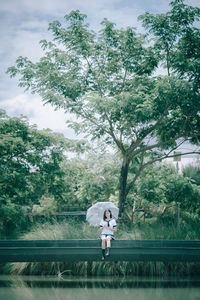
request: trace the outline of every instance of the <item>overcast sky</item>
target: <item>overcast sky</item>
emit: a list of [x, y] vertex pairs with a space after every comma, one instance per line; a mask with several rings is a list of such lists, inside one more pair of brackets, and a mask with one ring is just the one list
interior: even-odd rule
[[[43, 106], [40, 96], [31, 94], [18, 87], [17, 79], [12, 79], [5, 73], [7, 68], [15, 64], [15, 61], [18, 56], [25, 56], [36, 62], [42, 55], [42, 51], [39, 44], [39, 40], [51, 38], [48, 28], [49, 21], [58, 20], [63, 21], [63, 17], [71, 11], [77, 9], [88, 16], [88, 22], [95, 31], [100, 28], [100, 23], [105, 17], [114, 22], [120, 27], [132, 26], [137, 28], [138, 32], [142, 32], [141, 23], [137, 21], [137, 17], [147, 11], [154, 13], [167, 12], [170, 0], [70, 0], [0, 0], [0, 59], [1, 63], [0, 72], [0, 109], [6, 110], [7, 114], [11, 116], [18, 116], [23, 115], [27, 116], [31, 124], [36, 124], [39, 129], [45, 128], [49, 128], [55, 131], [64, 133], [67, 138], [75, 138], [73, 131], [67, 128], [65, 121], [69, 116], [64, 115], [63, 111], [56, 111], [49, 105]], [[199, 6], [200, 0], [186, 0], [185, 3], [195, 6]]]

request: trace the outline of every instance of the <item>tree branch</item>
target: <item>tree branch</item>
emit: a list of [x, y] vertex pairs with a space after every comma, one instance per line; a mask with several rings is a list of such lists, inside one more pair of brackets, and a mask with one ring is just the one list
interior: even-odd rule
[[143, 165], [144, 160], [144, 156], [143, 154], [141, 161], [141, 163], [139, 169], [135, 175], [135, 176], [131, 183], [127, 186], [126, 191], [126, 196], [127, 196], [129, 192], [135, 183], [137, 179], [140, 175], [144, 167], [144, 163]]
[[136, 151], [131, 153], [131, 157], [132, 157], [142, 152], [145, 152], [154, 148], [158, 148], [165, 145], [175, 141], [180, 138], [181, 138], [186, 125], [188, 120], [188, 118], [187, 116], [184, 122], [183, 126], [179, 134], [180, 135], [175, 136], [175, 137], [168, 140], [164, 142], [162, 142], [149, 146], [147, 146], [141, 149], [136, 150]]
[[158, 220], [162, 220], [161, 219], [165, 214], [168, 209], [176, 205], [168, 205], [170, 206], [165, 206], [162, 212], [158, 217]]
[[93, 118], [87, 113], [82, 109], [82, 112], [77, 110], [74, 106], [73, 108], [74, 112], [75, 112], [84, 119], [88, 120], [90, 122], [96, 126], [97, 128], [101, 129], [109, 135], [111, 135], [111, 134], [106, 128], [99, 124], [98, 124], [97, 120], [96, 120]]
[[[149, 165], [155, 162], [160, 161], [167, 158], [172, 158], [177, 156], [181, 156], [180, 155], [181, 154], [178, 154], [169, 155], [168, 154], [160, 158], [157, 158], [144, 164], [144, 168], [148, 165]], [[197, 151], [190, 151], [192, 152], [182, 153], [181, 155], [184, 156], [182, 155], [196, 154], [200, 154], [200, 151], [196, 152]], [[171, 154], [171, 151], [170, 152]]]
[[171, 106], [168, 106], [163, 113], [157, 122], [150, 128], [149, 129], [145, 135], [141, 138], [137, 138], [139, 139], [135, 141], [137, 142], [133, 142], [129, 148], [127, 152], [128, 152], [128, 155], [132, 155], [131, 154], [139, 145], [149, 134], [159, 126], [168, 111], [170, 107]]
[[[142, 159], [140, 167], [134, 178], [130, 184], [128, 186], [126, 190], [126, 197], [135, 183], [137, 179], [140, 175], [143, 169], [147, 167], [149, 165], [167, 158], [172, 158], [178, 156], [180, 156], [180, 154], [176, 154], [170, 155], [170, 153], [179, 147], [182, 143], [180, 145], [175, 148], [174, 148], [167, 153], [166, 155], [159, 158], [157, 158], [148, 162], [144, 164], [143, 165], [144, 159], [144, 157], [142, 157]], [[191, 151], [193, 152], [189, 152], [181, 154], [181, 155], [196, 154], [200, 154], [200, 151], [196, 152], [197, 151]]]
[[98, 83], [97, 77], [98, 77], [95, 71], [92, 70], [92, 66], [88, 60], [88, 58], [86, 57], [84, 57], [87, 63], [89, 68], [90, 68], [91, 71], [94, 76], [95, 81], [96, 80], [99, 91], [101, 96], [103, 96], [103, 94], [100, 86], [99, 85], [99, 81]]
[[122, 84], [121, 89], [121, 93], [122, 91], [122, 90], [124, 87], [125, 82], [127, 73], [127, 69], [125, 69], [125, 72]]
[[[110, 130], [108, 130], [104, 127], [102, 125], [98, 124], [98, 122], [92, 118], [83, 110], [81, 111], [83, 112], [77, 111], [78, 114], [79, 112], [79, 115], [85, 119], [86, 119], [97, 127], [102, 130], [106, 133], [111, 136], [118, 147], [122, 152], [124, 155], [125, 151], [123, 144], [116, 138], [114, 134], [114, 130], [112, 124], [112, 123], [108, 117], [106, 113], [105, 116], [108, 121], [110, 126]], [[75, 107], [74, 110], [76, 111]]]
[[125, 150], [122, 142], [121, 135], [120, 133], [120, 140], [117, 139], [114, 133], [114, 131], [112, 123], [107, 114], [105, 112], [105, 116], [110, 126], [110, 134], [113, 138], [114, 141], [118, 147], [122, 152], [124, 154], [125, 154]]

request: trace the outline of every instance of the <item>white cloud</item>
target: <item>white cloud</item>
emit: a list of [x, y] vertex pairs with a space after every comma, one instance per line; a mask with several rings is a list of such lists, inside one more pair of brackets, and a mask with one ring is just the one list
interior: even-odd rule
[[22, 31], [18, 31], [16, 35], [13, 39], [13, 43], [14, 53], [12, 54], [12, 58], [15, 54], [16, 55], [15, 58], [19, 56], [28, 56], [29, 59], [34, 60], [34, 61], [39, 59], [43, 53], [43, 51], [39, 43], [43, 36], [41, 33], [26, 31], [28, 30], [24, 30]]
[[61, 15], [66, 14], [69, 10], [76, 9], [80, 9], [84, 11], [92, 11], [92, 13], [98, 15], [99, 10], [105, 7], [112, 7], [116, 4], [122, 2], [119, 0], [95, 0], [97, 1], [89, 0], [76, 0], [72, 1], [66, 0], [33, 0], [35, 1], [29, 0], [17, 0], [19, 1], [12, 0], [8, 0], [1, 3], [1, 11], [5, 13], [9, 13], [16, 14], [31, 12], [33, 14], [39, 13], [49, 15], [47, 14], [57, 15]]
[[0, 108], [5, 110], [9, 116], [14, 116], [18, 117], [21, 115], [26, 116], [32, 125], [35, 124], [37, 125], [38, 129], [42, 129], [49, 128], [54, 131], [63, 133], [67, 138], [71, 138], [75, 139], [76, 137], [73, 130], [68, 128], [67, 129], [66, 120], [71, 118], [69, 114], [65, 114], [63, 110], [55, 111], [50, 104], [43, 105], [40, 97], [31, 95], [27, 93], [28, 94], [19, 94], [15, 97], [8, 99], [5, 101], [1, 101], [1, 106]]
[[18, 1], [12, 0], [8, 0], [1, 3], [1, 10], [5, 13], [9, 13], [17, 15], [26, 12], [32, 13], [32, 14], [36, 13], [45, 12], [46, 14], [55, 12], [55, 10], [58, 10], [59, 6], [62, 10], [64, 3], [68, 2], [63, 0], [56, 1], [46, 0], [34, 0], [36, 1], [28, 0], [16, 0]]

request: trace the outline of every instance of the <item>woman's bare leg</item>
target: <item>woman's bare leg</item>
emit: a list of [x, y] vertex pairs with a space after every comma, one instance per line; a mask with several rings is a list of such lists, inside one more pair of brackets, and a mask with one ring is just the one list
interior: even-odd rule
[[106, 250], [105, 249], [106, 245], [106, 237], [102, 237], [102, 249]]
[[109, 236], [107, 236], [107, 248], [110, 248], [111, 246], [111, 239], [113, 239]]
[[109, 254], [109, 250], [111, 246], [111, 239], [113, 239], [109, 236], [108, 235], [106, 239], [107, 243], [107, 247], [106, 256], [109, 256], [110, 252]]
[[101, 237], [102, 241], [102, 260], [105, 260], [105, 253], [106, 241], [106, 237], [104, 236]]

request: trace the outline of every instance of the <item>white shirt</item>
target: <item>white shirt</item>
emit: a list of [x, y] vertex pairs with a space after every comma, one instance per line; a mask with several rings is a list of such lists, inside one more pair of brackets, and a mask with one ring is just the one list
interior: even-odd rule
[[[112, 229], [116, 227], [117, 225], [115, 219], [110, 219], [109, 221], [103, 220], [100, 222], [100, 227], [103, 227], [105, 224]], [[104, 227], [101, 233], [102, 234], [107, 234], [114, 235], [114, 232], [110, 230], [109, 229]]]

